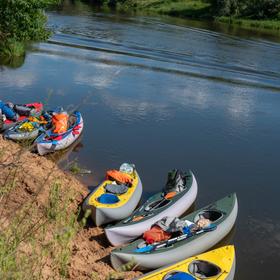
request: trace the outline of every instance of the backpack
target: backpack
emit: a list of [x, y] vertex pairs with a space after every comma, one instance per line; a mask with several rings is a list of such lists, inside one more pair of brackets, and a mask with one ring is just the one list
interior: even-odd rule
[[168, 175], [167, 182], [164, 189], [164, 193], [166, 194], [172, 192], [180, 192], [185, 188], [186, 182], [186, 174], [181, 171], [177, 169], [174, 169], [170, 171], [169, 170]]

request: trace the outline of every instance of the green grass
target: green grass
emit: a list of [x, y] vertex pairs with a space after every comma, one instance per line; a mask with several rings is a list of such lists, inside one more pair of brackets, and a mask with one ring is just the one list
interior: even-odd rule
[[9, 39], [5, 41], [4, 40], [1, 44], [0, 42], [0, 56], [3, 57], [19, 57], [24, 55], [25, 53], [25, 44], [21, 42], [19, 42], [13, 39]]
[[[51, 260], [52, 264], [52, 269], [55, 269], [59, 275], [59, 279], [64, 279], [68, 278], [68, 266], [71, 255], [71, 243], [81, 225], [77, 223], [77, 215], [69, 210], [69, 207], [72, 202], [73, 193], [70, 191], [64, 193], [61, 188], [59, 181], [53, 183], [49, 193], [48, 203], [43, 212], [31, 203], [26, 203], [20, 211], [15, 211], [13, 219], [8, 223], [0, 222], [0, 279], [41, 279], [44, 265]], [[3, 199], [7, 192], [1, 194]], [[11, 187], [8, 187], [9, 192]]]
[[149, 13], [155, 13], [167, 15], [184, 18], [203, 19], [208, 19], [223, 23], [232, 25], [241, 26], [245, 28], [254, 29], [263, 29], [280, 30], [280, 19], [270, 20], [256, 20], [235, 18], [223, 17], [216, 17], [211, 6], [207, 0], [104, 0], [103, 3], [108, 4], [109, 3], [117, 8], [117, 10], [132, 11], [139, 11]]
[[143, 0], [126, 0], [124, 1], [116, 1], [118, 9], [123, 9], [125, 10], [134, 9], [162, 14], [181, 17], [191, 17], [200, 18], [209, 16], [209, 12], [210, 4], [202, 0]]
[[269, 29], [279, 31], [280, 29], [280, 20], [260, 20], [242, 19], [238, 18], [222, 17], [218, 17], [215, 19], [219, 22], [225, 23], [233, 25], [237, 25], [246, 28], [252, 28], [265, 29]]

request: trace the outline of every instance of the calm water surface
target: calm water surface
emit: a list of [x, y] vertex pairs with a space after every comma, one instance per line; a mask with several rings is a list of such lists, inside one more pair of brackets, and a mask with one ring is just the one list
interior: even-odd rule
[[82, 167], [93, 170], [92, 176], [82, 178], [91, 186], [96, 185], [103, 176], [106, 169], [113, 168], [126, 161], [135, 163], [143, 181], [145, 198], [162, 188], [170, 168], [193, 169], [199, 184], [199, 194], [195, 207], [200, 207], [233, 192], [237, 192], [240, 206], [238, 220], [231, 241], [236, 245], [237, 255], [236, 279], [264, 279], [275, 278], [280, 257], [279, 181], [280, 151], [280, 39], [272, 35], [263, 35], [234, 30], [221, 33], [219, 28], [202, 24], [164, 18], [152, 18], [140, 16], [128, 16], [97, 12], [86, 6], [66, 7], [59, 12], [49, 13], [49, 25], [56, 31], [48, 42], [33, 45], [29, 50], [24, 63], [21, 67], [15, 69], [0, 67], [0, 98], [15, 102], [44, 101], [51, 107], [62, 105], [66, 108], [78, 107], [84, 115], [85, 129], [81, 142], [71, 151], [58, 158], [64, 165], [67, 159], [77, 159]]

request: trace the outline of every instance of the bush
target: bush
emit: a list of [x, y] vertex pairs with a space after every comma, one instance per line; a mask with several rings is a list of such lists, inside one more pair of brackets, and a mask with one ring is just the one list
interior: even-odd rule
[[276, 18], [280, 12], [280, 0], [247, 0], [246, 3], [246, 7], [243, 13], [245, 17], [246, 16], [255, 19], [259, 19]]
[[44, 13], [44, 9], [48, 6], [53, 4], [57, 4], [60, 0], [0, 0], [0, 37], [1, 41], [0, 46], [0, 50], [3, 56], [13, 55], [17, 56], [20, 50], [22, 56], [22, 49], [19, 50], [19, 46], [18, 42], [22, 42], [43, 40], [49, 36], [49, 32], [45, 29], [46, 17]]
[[220, 16], [228, 16], [243, 17], [247, 17], [255, 19], [260, 19], [275, 18], [279, 15], [280, 11], [280, 0], [208, 0], [212, 5], [214, 14]]

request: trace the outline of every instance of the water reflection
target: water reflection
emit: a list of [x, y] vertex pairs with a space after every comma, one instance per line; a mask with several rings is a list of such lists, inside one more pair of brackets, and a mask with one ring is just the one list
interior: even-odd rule
[[[48, 42], [33, 45], [29, 50], [24, 64], [19, 68], [14, 69], [2, 67], [0, 74], [0, 99], [23, 103], [36, 100], [44, 100], [49, 108], [63, 106], [68, 109], [78, 108], [82, 111], [85, 124], [83, 139], [73, 149], [59, 155], [51, 155], [64, 166], [76, 159], [82, 167], [93, 171], [92, 175], [81, 177], [88, 186], [94, 186], [102, 180], [107, 169], [116, 168], [123, 162], [134, 162], [143, 182], [145, 198], [161, 190], [165, 183], [167, 171], [173, 168], [192, 169], [197, 177], [199, 192], [195, 207], [199, 208], [232, 192], [237, 192], [240, 208], [237, 224], [233, 237], [238, 259], [237, 279], [265, 279], [276, 276], [274, 265], [279, 254], [279, 227], [277, 223], [279, 188], [278, 181], [280, 123], [280, 64], [275, 62], [280, 55], [280, 45], [275, 37], [273, 42], [265, 40], [272, 38], [235, 30], [218, 33], [221, 28], [206, 22], [199, 23], [166, 18], [154, 18], [105, 13], [93, 10], [85, 5], [69, 6], [69, 2], [59, 13], [49, 13], [49, 23], [56, 33]], [[267, 272], [264, 277], [264, 266]]]

